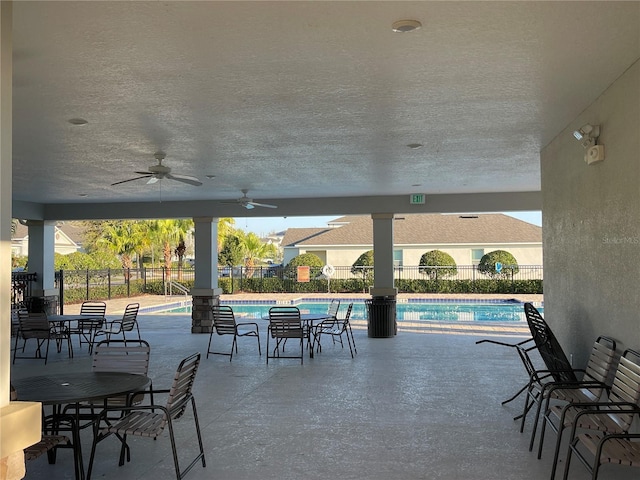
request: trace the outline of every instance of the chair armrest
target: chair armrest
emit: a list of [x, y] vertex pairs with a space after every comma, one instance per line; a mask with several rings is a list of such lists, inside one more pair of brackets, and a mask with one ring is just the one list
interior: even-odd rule
[[609, 386], [602, 382], [594, 381], [588, 381], [584, 382], [578, 381], [580, 382], [550, 382], [543, 385], [541, 390], [544, 392], [551, 392], [559, 390], [576, 390], [593, 387], [594, 388], [602, 388], [608, 391]]
[[257, 328], [258, 328], [258, 324], [254, 322], [242, 322], [240, 323], [236, 323], [236, 327], [242, 326], [246, 326], [249, 325], [254, 326]]
[[487, 343], [495, 344], [503, 346], [512, 347], [516, 347], [524, 345], [534, 340], [533, 338], [529, 338], [518, 343], [512, 344], [497, 341], [493, 340], [487, 339], [480, 340], [475, 342], [476, 344]]

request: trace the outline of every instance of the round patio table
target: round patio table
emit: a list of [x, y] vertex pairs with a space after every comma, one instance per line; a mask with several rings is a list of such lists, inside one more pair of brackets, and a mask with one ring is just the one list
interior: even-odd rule
[[[147, 376], [122, 372], [75, 372], [33, 376], [13, 380], [12, 384], [16, 390], [18, 400], [39, 402], [45, 405], [52, 405], [54, 409], [54, 416], [59, 414], [63, 406], [83, 402], [105, 400], [109, 398], [124, 395], [141, 390], [148, 386], [151, 381]], [[78, 480], [85, 478], [80, 442], [76, 442], [75, 466]], [[76, 420], [73, 424], [74, 430], [73, 434], [74, 438], [79, 438], [80, 425], [76, 414]]]

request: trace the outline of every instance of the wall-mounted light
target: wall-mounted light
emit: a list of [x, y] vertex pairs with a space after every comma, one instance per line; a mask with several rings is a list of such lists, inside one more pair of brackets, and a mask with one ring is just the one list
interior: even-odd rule
[[594, 125], [586, 124], [574, 131], [573, 134], [574, 138], [579, 141], [586, 150], [584, 158], [585, 161], [588, 165], [604, 160], [604, 145], [598, 145], [597, 142], [600, 135], [600, 125]]

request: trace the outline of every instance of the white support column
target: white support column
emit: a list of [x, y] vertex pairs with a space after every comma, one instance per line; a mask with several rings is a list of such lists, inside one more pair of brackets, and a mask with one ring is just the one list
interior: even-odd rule
[[212, 319], [211, 306], [219, 304], [219, 297], [223, 291], [218, 286], [218, 275], [217, 264], [218, 252], [217, 247], [218, 219], [211, 217], [195, 217], [194, 221], [195, 227], [194, 237], [195, 247], [195, 276], [194, 287], [191, 292], [192, 296], [192, 333], [210, 333], [213, 324]]
[[394, 286], [394, 265], [393, 252], [394, 248], [393, 231], [394, 214], [372, 214], [373, 226], [374, 274], [374, 286], [369, 289], [372, 296], [396, 296], [397, 290]]
[[53, 296], [59, 293], [55, 287], [54, 257], [55, 249], [55, 222], [49, 221], [35, 221], [31, 220], [27, 222], [28, 228], [29, 241], [28, 250], [28, 272], [37, 272], [37, 280], [33, 292], [33, 296]]
[[25, 466], [23, 449], [39, 441], [41, 433], [41, 404], [34, 402], [9, 402], [11, 358], [11, 314], [10, 310], [11, 272], [11, 230], [12, 208], [12, 12], [13, 2], [4, 0], [0, 4], [0, 480], [18, 480], [25, 476]]
[[10, 313], [11, 267], [11, 231], [12, 209], [12, 3], [2, 1], [0, 5], [0, 363], [1, 367], [0, 382], [0, 408], [9, 403], [9, 395], [11, 326]]

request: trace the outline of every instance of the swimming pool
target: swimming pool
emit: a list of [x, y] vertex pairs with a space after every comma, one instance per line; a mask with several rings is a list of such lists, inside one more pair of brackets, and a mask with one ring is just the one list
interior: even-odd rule
[[[523, 306], [521, 302], [511, 300], [488, 302], [482, 302], [470, 300], [446, 301], [430, 301], [426, 299], [399, 301], [396, 305], [397, 321], [426, 321], [449, 322], [512, 322], [525, 321]], [[226, 301], [222, 304], [231, 306], [237, 316], [248, 318], [259, 318], [268, 315], [269, 308], [277, 304], [273, 302], [269, 302], [252, 304], [244, 302]], [[343, 315], [349, 303], [353, 302], [352, 319], [367, 319], [366, 305], [360, 297], [359, 299], [341, 299], [341, 304], [339, 316]], [[303, 301], [290, 303], [298, 307], [302, 313], [326, 313], [330, 301]], [[190, 307], [175, 308], [164, 312], [191, 312]], [[536, 307], [543, 313], [543, 306]]]

